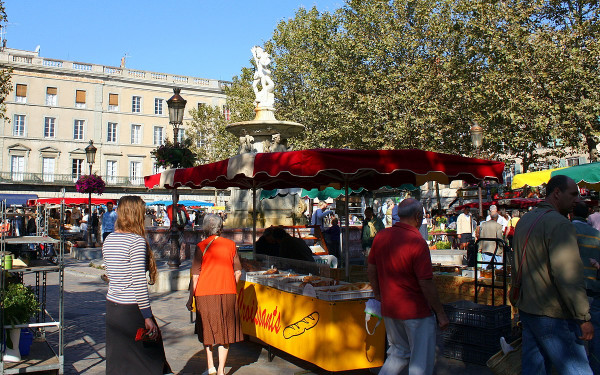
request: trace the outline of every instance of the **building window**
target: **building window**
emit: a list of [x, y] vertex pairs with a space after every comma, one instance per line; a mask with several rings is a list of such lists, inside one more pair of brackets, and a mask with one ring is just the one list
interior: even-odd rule
[[139, 96], [133, 96], [132, 99], [132, 112], [136, 113], [140, 113], [141, 111], [141, 97]]
[[16, 87], [16, 94], [15, 101], [18, 103], [25, 103], [28, 101], [26, 100], [27, 94], [27, 85], [23, 84], [17, 84]]
[[55, 136], [55, 120], [57, 119], [50, 117], [45, 117], [44, 126], [44, 137], [47, 138], [54, 138]]
[[184, 143], [183, 142], [185, 138], [185, 129], [179, 128], [176, 142], [180, 143]]
[[163, 99], [157, 98], [155, 98], [155, 106], [154, 113], [157, 115], [162, 115], [163, 113]]
[[23, 156], [12, 156], [11, 159], [11, 176], [13, 181], [23, 181], [24, 179], [25, 166], [24, 165], [25, 161], [25, 157]]
[[108, 122], [107, 133], [107, 142], [117, 143], [117, 123]]
[[136, 124], [132, 124], [131, 127], [131, 144], [141, 144], [141, 133], [142, 133], [141, 129], [141, 125]]
[[84, 90], [76, 90], [76, 94], [75, 105], [76, 108], [80, 108], [81, 109], [86, 107], [86, 91]]
[[163, 127], [157, 126], [156, 126], [154, 128], [154, 145], [159, 146], [164, 144], [164, 140]]
[[48, 158], [44, 157], [42, 161], [42, 173], [43, 181], [46, 182], [54, 182], [55, 176], [55, 163], [56, 159], [54, 158]]
[[575, 157], [571, 158], [567, 158], [566, 161], [567, 167], [575, 166], [580, 164], [580, 160], [579, 157]]
[[74, 120], [74, 128], [73, 139], [76, 140], [83, 140], [84, 138], [84, 120]]
[[16, 115], [14, 116], [13, 127], [13, 136], [17, 136], [21, 137], [25, 136], [25, 115]]
[[159, 166], [155, 161], [153, 164], [153, 174], [155, 174], [163, 172], [165, 169], [165, 167], [163, 166]]
[[82, 174], [83, 169], [83, 165], [84, 159], [73, 159], [72, 162], [72, 177], [74, 181], [77, 181]]
[[118, 94], [109, 94], [109, 98], [108, 111], [117, 111], [119, 110], [119, 106], [118, 104], [119, 100], [118, 98]]
[[142, 183], [141, 166], [141, 162], [133, 161], [131, 162], [130, 163], [130, 180], [131, 184], [136, 185], [141, 185]]
[[46, 100], [46, 105], [49, 106], [56, 106], [57, 104], [57, 88], [55, 87], [47, 87]]
[[117, 161], [109, 160], [107, 162], [106, 172], [107, 182], [110, 184], [116, 184], [117, 180]]

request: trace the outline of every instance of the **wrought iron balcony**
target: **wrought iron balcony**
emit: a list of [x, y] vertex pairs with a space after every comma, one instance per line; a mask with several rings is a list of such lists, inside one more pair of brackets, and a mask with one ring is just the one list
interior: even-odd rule
[[[28, 172], [0, 172], [0, 183], [5, 184], [32, 184], [47, 185], [70, 186], [74, 186], [80, 175], [66, 174], [30, 173]], [[144, 187], [144, 182], [143, 177], [134, 178], [127, 176], [102, 176], [107, 186], [140, 187]]]

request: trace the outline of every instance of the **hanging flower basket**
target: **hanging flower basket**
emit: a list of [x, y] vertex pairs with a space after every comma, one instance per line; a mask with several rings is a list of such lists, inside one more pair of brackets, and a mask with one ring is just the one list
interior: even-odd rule
[[156, 165], [160, 167], [171, 168], [187, 168], [195, 166], [198, 157], [192, 152], [191, 147], [192, 140], [188, 138], [176, 145], [167, 139], [164, 144], [151, 151], [151, 153], [156, 159]]
[[80, 193], [84, 193], [88, 194], [91, 193], [100, 195], [104, 192], [105, 188], [105, 183], [101, 177], [95, 174], [90, 175], [82, 175], [77, 181], [75, 185], [76, 190]]

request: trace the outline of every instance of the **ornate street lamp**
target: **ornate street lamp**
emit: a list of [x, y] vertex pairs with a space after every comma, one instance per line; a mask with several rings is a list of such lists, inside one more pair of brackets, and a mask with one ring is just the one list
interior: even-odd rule
[[[172, 194], [172, 200], [170, 229], [171, 235], [171, 246], [168, 264], [170, 268], [176, 269], [180, 265], [179, 242], [179, 229], [176, 224], [179, 211], [178, 208], [178, 196], [177, 189], [173, 187]], [[179, 95], [181, 88], [174, 88], [173, 90], [174, 94], [167, 102], [169, 114], [169, 123], [173, 126], [174, 140], [174, 146], [178, 145], [179, 126], [183, 124], [183, 119], [185, 108], [187, 101]]]
[[[88, 146], [85, 149], [87, 162], [89, 166], [89, 175], [92, 176], [92, 167], [95, 161], [96, 151], [97, 153], [97, 148], [93, 145], [93, 141], [91, 139]], [[89, 195], [88, 208], [89, 212], [87, 221], [88, 233], [87, 240], [88, 246], [93, 248], [95, 244], [92, 241], [91, 227], [92, 219], [92, 210], [91, 208], [92, 194], [90, 190]]]
[[473, 124], [470, 129], [471, 138], [472, 144], [475, 148], [477, 152], [482, 145], [483, 139], [483, 129], [477, 122], [473, 122]]
[[178, 142], [179, 126], [183, 124], [183, 119], [185, 108], [187, 101], [180, 96], [179, 94], [181, 90], [180, 88], [173, 88], [174, 94], [171, 98], [167, 100], [168, 109], [169, 113], [169, 123], [173, 126], [174, 134], [174, 143], [176, 146]]
[[[480, 148], [483, 142], [483, 129], [477, 122], [473, 121], [473, 124], [470, 129], [471, 139], [472, 144], [475, 149], [476, 156], [480, 157]], [[483, 218], [482, 194], [481, 182], [478, 185], [479, 216]]]

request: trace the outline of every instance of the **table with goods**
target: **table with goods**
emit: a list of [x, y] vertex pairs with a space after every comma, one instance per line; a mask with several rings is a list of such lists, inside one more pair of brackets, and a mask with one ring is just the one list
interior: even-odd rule
[[[242, 265], [244, 269], [243, 276], [238, 285], [238, 302], [244, 334], [257, 338], [267, 345], [314, 364], [328, 371], [343, 371], [383, 366], [385, 345], [385, 329], [382, 323], [375, 331], [374, 335], [368, 335], [365, 325], [365, 302], [374, 295], [369, 282], [346, 283], [327, 276], [329, 269], [326, 265], [275, 257], [258, 256], [252, 260], [242, 259]], [[368, 322], [370, 332], [374, 329], [377, 319], [372, 319]]]

